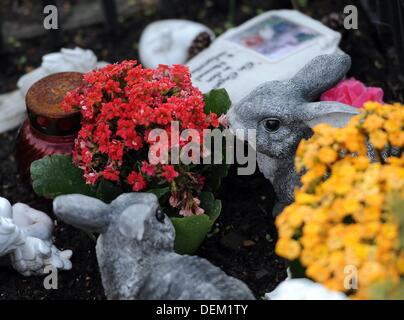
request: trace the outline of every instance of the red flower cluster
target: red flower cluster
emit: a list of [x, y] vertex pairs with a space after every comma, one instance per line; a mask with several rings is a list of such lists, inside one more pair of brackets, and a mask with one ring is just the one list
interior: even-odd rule
[[[86, 182], [94, 185], [102, 178], [113, 182], [123, 187], [128, 187], [135, 192], [158, 185], [175, 183], [176, 178], [188, 175], [181, 171], [181, 166], [176, 166], [164, 164], [152, 165], [148, 162], [148, 149], [156, 143], [155, 139], [147, 139], [151, 129], [160, 128], [170, 134], [172, 120], [179, 123], [179, 130], [196, 129], [203, 140], [203, 129], [219, 126], [218, 116], [213, 113], [207, 116], [204, 112], [204, 102], [202, 93], [192, 85], [187, 67], [180, 65], [170, 67], [161, 65], [156, 69], [145, 69], [135, 61], [124, 61], [121, 63], [108, 65], [102, 69], [93, 71], [84, 76], [84, 85], [68, 93], [62, 105], [65, 110], [80, 109], [82, 116], [82, 128], [76, 140], [73, 156], [74, 163], [83, 169]], [[187, 180], [182, 179], [182, 183], [186, 184]]]

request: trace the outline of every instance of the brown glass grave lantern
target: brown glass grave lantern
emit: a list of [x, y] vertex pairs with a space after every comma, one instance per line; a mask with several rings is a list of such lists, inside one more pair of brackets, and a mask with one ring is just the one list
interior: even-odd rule
[[18, 134], [16, 146], [16, 158], [19, 175], [24, 182], [30, 182], [30, 167], [32, 162], [49, 155], [58, 154], [71, 154], [74, 145], [74, 141], [80, 128], [80, 111], [65, 112], [60, 106], [67, 92], [78, 87], [82, 84], [83, 74], [76, 72], [62, 72], [47, 76], [33, 84], [27, 93], [26, 98], [26, 103], [28, 118], [23, 124]]

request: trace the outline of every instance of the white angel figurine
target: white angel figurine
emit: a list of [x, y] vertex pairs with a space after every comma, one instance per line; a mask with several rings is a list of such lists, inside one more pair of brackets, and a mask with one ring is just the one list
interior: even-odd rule
[[18, 203], [12, 206], [7, 199], [0, 197], [0, 258], [4, 264], [5, 260], [4, 257], [8, 255], [13, 268], [21, 274], [25, 276], [38, 275], [43, 275], [45, 267], [50, 265], [58, 269], [66, 270], [70, 270], [72, 266], [69, 258], [73, 255], [71, 250], [61, 251], [55, 247], [52, 240], [53, 228], [53, 224], [50, 218], [44, 213], [34, 209], [22, 203]]

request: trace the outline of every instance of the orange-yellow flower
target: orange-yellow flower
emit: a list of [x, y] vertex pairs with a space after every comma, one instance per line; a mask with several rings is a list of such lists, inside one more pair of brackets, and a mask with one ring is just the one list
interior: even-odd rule
[[[313, 137], [299, 145], [295, 162], [298, 170], [307, 169], [301, 180], [303, 186], [295, 191], [295, 202], [287, 208], [276, 220], [279, 236], [279, 241], [276, 248], [278, 254], [291, 260], [298, 259], [305, 268], [306, 275], [314, 280], [322, 283], [331, 289], [352, 293], [343, 285], [346, 278], [345, 267], [351, 265], [358, 269], [359, 287], [351, 297], [358, 299], [372, 298], [372, 287], [377, 283], [389, 283], [398, 288], [404, 284], [404, 260], [403, 241], [399, 231], [404, 229], [402, 215], [404, 196], [404, 107], [400, 104], [386, 105], [372, 102], [365, 104], [364, 112], [352, 118], [346, 127], [340, 129], [332, 128], [328, 125], [321, 125], [315, 128]], [[371, 162], [367, 156], [368, 151], [366, 143], [369, 139], [379, 155], [386, 146], [394, 146], [394, 152], [401, 157], [390, 157], [380, 162]]]
[[292, 240], [279, 239], [276, 245], [276, 252], [277, 254], [286, 258], [289, 260], [293, 260], [297, 258], [301, 252], [301, 248], [299, 242]]
[[331, 273], [329, 269], [320, 263], [319, 262], [315, 262], [308, 266], [306, 273], [309, 277], [318, 282], [324, 282], [330, 278]]
[[367, 132], [372, 132], [377, 130], [383, 127], [384, 121], [384, 119], [379, 116], [375, 114], [370, 114], [366, 119], [363, 124], [363, 127], [369, 131]]
[[324, 147], [320, 149], [319, 154], [319, 158], [322, 163], [329, 164], [333, 163], [336, 159], [337, 159], [338, 155], [336, 151], [329, 147]]
[[376, 131], [371, 133], [370, 134], [370, 141], [373, 146], [378, 149], [382, 149], [387, 145], [388, 141], [388, 137], [386, 132], [382, 131]]

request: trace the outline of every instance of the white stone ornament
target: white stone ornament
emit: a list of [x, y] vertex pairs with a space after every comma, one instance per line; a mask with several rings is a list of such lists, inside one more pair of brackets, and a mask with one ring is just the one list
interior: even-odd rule
[[0, 95], [0, 133], [13, 129], [17, 127], [25, 120], [26, 116], [24, 99], [19, 90], [14, 91]]
[[57, 269], [70, 270], [72, 266], [70, 259], [73, 251], [69, 250], [61, 251], [55, 247], [52, 240], [53, 228], [52, 220], [44, 213], [34, 209], [24, 204], [18, 203], [12, 207], [7, 199], [0, 197], [0, 257], [5, 257], [7, 254], [10, 258], [11, 264], [16, 271], [25, 276], [38, 275], [42, 275], [46, 266], [52, 266]]
[[233, 103], [237, 103], [262, 83], [273, 80], [283, 80], [291, 78], [294, 74], [314, 58], [320, 55], [336, 53], [340, 51], [338, 47], [341, 37], [339, 33], [328, 28], [319, 22], [297, 11], [291, 10], [274, 10], [262, 14], [235, 28], [229, 30], [215, 40], [208, 48], [197, 55], [187, 63], [191, 72], [193, 85], [205, 92], [218, 88], [225, 88], [229, 94]]
[[8, 254], [17, 248], [18, 246], [23, 244], [22, 236], [21, 231], [14, 223], [11, 219], [0, 217], [0, 256], [4, 256], [4, 255]]
[[23, 230], [26, 235], [42, 239], [51, 239], [53, 231], [53, 223], [49, 216], [42, 212], [34, 209], [25, 204], [21, 203], [17, 203], [12, 206], [13, 216], [13, 220], [16, 225]]
[[317, 283], [305, 278], [298, 279], [289, 279], [284, 281], [273, 291], [265, 295], [265, 300], [346, 300], [348, 299], [346, 295], [340, 292], [331, 291], [321, 284]]
[[12, 207], [10, 203], [7, 199], [0, 197], [0, 217], [11, 219], [12, 217]]
[[17, 85], [24, 97], [25, 96], [30, 87], [36, 82], [47, 75], [62, 72], [73, 71], [85, 73], [93, 69], [105, 66], [106, 62], [101, 62], [97, 63], [97, 58], [92, 50], [77, 47], [73, 49], [62, 48], [60, 52], [46, 54], [42, 58], [42, 63], [40, 67], [26, 74], [19, 79]]
[[17, 127], [23, 122], [26, 117], [25, 96], [28, 90], [35, 82], [48, 75], [60, 72], [73, 71], [85, 73], [96, 68], [100, 68], [106, 65], [106, 62], [97, 62], [97, 58], [92, 50], [87, 50], [77, 47], [73, 49], [62, 48], [60, 52], [46, 54], [42, 58], [42, 63], [40, 67], [26, 74], [20, 78], [17, 84], [18, 90], [7, 93], [0, 96], [0, 133]]
[[139, 54], [142, 65], [147, 68], [155, 68], [160, 64], [172, 65], [175, 64], [185, 64], [188, 59], [188, 50], [195, 39], [201, 32], [206, 32], [210, 35], [212, 40], [214, 39], [214, 34], [212, 30], [202, 24], [193, 21], [174, 19], [170, 19], [168, 20], [163, 20], [151, 23], [146, 27], [142, 33], [139, 44]]

